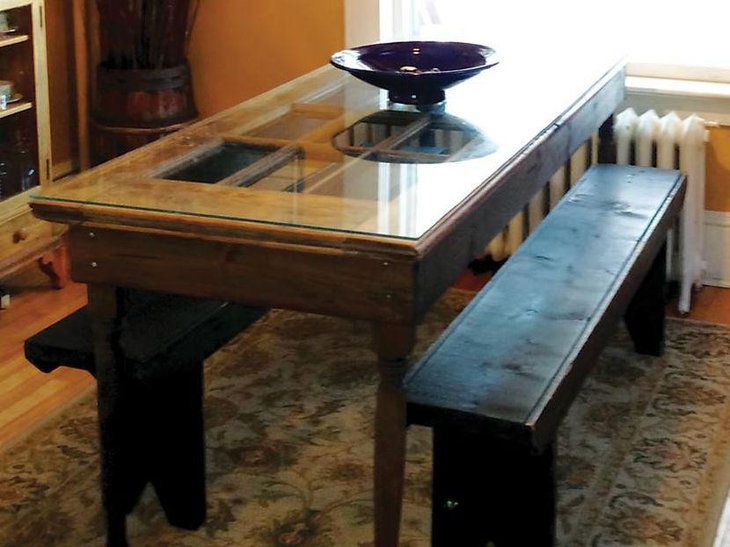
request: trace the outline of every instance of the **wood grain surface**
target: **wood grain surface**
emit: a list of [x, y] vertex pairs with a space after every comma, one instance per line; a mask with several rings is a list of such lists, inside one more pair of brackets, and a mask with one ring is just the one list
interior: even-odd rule
[[684, 191], [684, 178], [677, 172], [613, 166], [593, 166], [489, 284], [449, 328], [405, 381], [413, 423], [425, 424], [472, 423], [474, 428], [541, 448], [552, 440], [555, 429], [604, 343], [623, 314], [662, 245], [668, 228], [680, 209]]

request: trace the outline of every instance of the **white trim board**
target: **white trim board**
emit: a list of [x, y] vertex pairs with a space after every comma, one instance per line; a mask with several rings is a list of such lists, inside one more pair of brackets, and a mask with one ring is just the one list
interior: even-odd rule
[[626, 80], [627, 93], [626, 106], [632, 106], [638, 113], [651, 109], [661, 112], [675, 111], [681, 116], [691, 113], [696, 113], [707, 121], [723, 124], [730, 124], [730, 84], [713, 82], [707, 82], [628, 76]]
[[721, 287], [730, 288], [730, 212], [719, 212], [706, 210], [704, 217], [705, 234], [704, 239], [704, 255], [706, 266], [706, 270], [704, 278], [704, 284]]

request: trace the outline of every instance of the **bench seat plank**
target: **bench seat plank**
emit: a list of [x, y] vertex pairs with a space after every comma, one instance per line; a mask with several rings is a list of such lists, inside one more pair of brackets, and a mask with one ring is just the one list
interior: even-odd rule
[[[145, 294], [145, 298], [137, 297], [123, 321], [120, 337], [120, 345], [125, 357], [131, 364], [129, 371], [134, 378], [163, 377], [199, 363], [252, 323], [262, 316], [265, 310], [239, 304], [213, 300], [196, 299], [177, 295], [162, 295], [152, 298]], [[86, 306], [73, 313], [36, 334], [25, 342], [25, 357], [40, 370], [47, 373], [60, 366], [67, 366], [95, 373], [91, 325]]]
[[541, 448], [550, 442], [560, 419], [574, 397], [578, 386], [595, 359], [595, 346], [612, 332], [662, 245], [668, 227], [682, 204], [683, 178], [677, 171], [602, 165], [591, 168], [487, 286], [462, 313], [406, 378], [405, 387], [409, 403], [409, 422], [432, 426], [452, 423]]
[[[204, 522], [206, 511], [205, 486], [205, 456], [203, 418], [203, 360], [263, 315], [267, 310], [234, 303], [127, 289], [124, 293], [126, 312], [120, 326], [119, 345], [125, 365], [124, 392], [119, 398], [117, 411], [120, 417], [112, 441], [116, 448], [102, 459], [102, 478], [113, 475], [117, 486], [103, 491], [127, 514], [134, 508], [147, 481], [152, 483], [169, 522], [181, 528], [196, 529]], [[26, 358], [43, 372], [50, 372], [61, 366], [83, 369], [96, 376], [91, 321], [85, 306], [28, 339], [25, 344]], [[126, 544], [124, 516], [120, 515], [108, 532], [111, 543]], [[108, 513], [112, 505], [106, 498], [105, 507]]]

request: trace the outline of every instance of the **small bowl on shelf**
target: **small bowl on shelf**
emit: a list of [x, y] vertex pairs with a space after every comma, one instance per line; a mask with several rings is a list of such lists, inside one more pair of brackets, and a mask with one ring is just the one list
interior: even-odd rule
[[0, 80], [0, 110], [5, 110], [8, 104], [12, 102], [16, 94], [14, 91], [14, 82], [7, 80]]
[[392, 102], [423, 106], [436, 104], [445, 100], [445, 89], [474, 76], [484, 70], [492, 67], [498, 63], [494, 49], [482, 45], [459, 42], [417, 41], [405, 41], [366, 45], [344, 50], [332, 55], [330, 62], [334, 67], [348, 72], [357, 78], [377, 87], [388, 90], [389, 98]]
[[0, 39], [3, 35], [12, 33], [16, 31], [17, 27], [12, 26], [7, 12], [2, 11], [0, 14]]

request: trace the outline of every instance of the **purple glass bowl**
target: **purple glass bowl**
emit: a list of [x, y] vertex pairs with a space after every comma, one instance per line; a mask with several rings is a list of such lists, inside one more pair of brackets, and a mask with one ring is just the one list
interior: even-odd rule
[[388, 90], [391, 101], [400, 103], [422, 105], [437, 104], [445, 99], [445, 89], [471, 77], [497, 64], [494, 49], [481, 45], [457, 42], [421, 41], [406, 41], [367, 45], [341, 51], [331, 56], [331, 64], [374, 86]]

